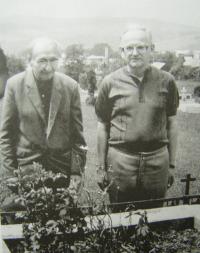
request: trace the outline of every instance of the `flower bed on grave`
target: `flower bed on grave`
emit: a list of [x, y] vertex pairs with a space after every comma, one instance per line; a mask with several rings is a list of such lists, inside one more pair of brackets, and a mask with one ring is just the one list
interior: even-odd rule
[[[19, 195], [17, 201], [26, 207], [26, 212], [17, 215], [17, 218], [22, 221], [23, 233], [24, 239], [16, 243], [12, 240], [7, 242], [11, 252], [16, 253], [59, 253], [68, 252], [72, 253], [85, 252], [100, 252], [104, 253], [109, 252], [135, 252], [139, 253], [172, 252], [200, 252], [200, 232], [192, 227], [190, 218], [190, 227], [185, 230], [180, 230], [180, 221], [174, 223], [172, 227], [167, 226], [167, 230], [163, 231], [157, 229], [164, 226], [154, 226], [148, 222], [148, 218], [151, 222], [151, 217], [149, 213], [144, 211], [135, 212], [131, 211], [123, 214], [112, 214], [104, 202], [104, 193], [102, 193], [102, 201], [97, 205], [90, 206], [90, 208], [79, 208], [76, 192], [65, 188], [66, 184], [66, 177], [60, 173], [56, 175], [51, 172], [44, 171], [40, 166], [36, 165], [34, 169], [36, 175], [27, 176], [23, 176], [18, 173], [18, 182], [13, 186]], [[154, 216], [159, 215], [154, 212]]]
[[162, 252], [160, 253], [169, 252], [177, 252], [181, 253], [186, 252], [193, 252], [200, 253], [200, 244], [199, 240], [200, 236], [200, 232], [194, 229], [190, 229], [180, 230], [170, 229], [163, 231], [155, 230], [151, 229], [149, 225], [144, 223], [142, 226], [143, 221], [140, 220], [141, 223], [136, 226], [135, 229], [130, 230], [129, 231], [127, 227], [123, 228], [104, 230], [104, 232], [93, 232], [89, 234], [85, 234], [85, 238], [80, 239], [76, 238], [72, 243], [72, 237], [66, 237], [64, 243], [61, 241], [65, 238], [58, 238], [60, 242], [58, 248], [56, 248], [49, 244], [47, 246], [48, 241], [44, 244], [43, 242], [43, 249], [37, 249], [29, 251], [25, 251], [24, 247], [24, 243], [21, 241], [14, 242], [13, 240], [8, 243], [10, 249], [12, 253], [33, 252], [57, 252], [61, 253], [66, 252], [85, 252], [89, 253], [96, 252], [108, 253], [113, 252], [130, 252], [145, 253]]

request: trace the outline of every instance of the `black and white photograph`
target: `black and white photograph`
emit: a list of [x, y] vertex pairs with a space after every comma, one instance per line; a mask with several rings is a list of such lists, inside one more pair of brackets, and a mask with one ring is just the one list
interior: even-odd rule
[[200, 1], [196, 0], [36, 0], [1, 0], [0, 31], [0, 253], [187, 253], [200, 253], [200, 17], [199, 13]]

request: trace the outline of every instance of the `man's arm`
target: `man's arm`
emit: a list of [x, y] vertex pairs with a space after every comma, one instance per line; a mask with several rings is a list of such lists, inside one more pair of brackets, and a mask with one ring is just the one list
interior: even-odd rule
[[107, 155], [108, 147], [108, 135], [109, 135], [108, 131], [108, 127], [105, 123], [99, 122], [98, 121], [97, 134], [97, 149], [98, 161], [98, 165], [104, 167], [102, 168], [107, 169], [106, 166]]
[[107, 124], [104, 123], [99, 121], [98, 123], [97, 132], [97, 151], [98, 163], [97, 167], [98, 179], [97, 179], [99, 187], [103, 190], [109, 185], [108, 178], [107, 169], [108, 171], [107, 162], [108, 143], [109, 133]]
[[175, 164], [175, 160], [177, 145], [177, 132], [178, 134], [177, 127], [177, 119], [176, 115], [177, 113], [177, 109], [179, 105], [179, 95], [176, 83], [173, 77], [172, 76], [169, 82], [168, 91], [167, 110], [167, 135], [169, 142], [168, 146], [169, 156], [169, 161], [172, 166], [176, 165]]
[[17, 165], [16, 150], [15, 143], [17, 135], [18, 128], [17, 111], [15, 101], [14, 93], [10, 82], [8, 81], [6, 88], [1, 118], [0, 139], [1, 162], [1, 166], [4, 173], [9, 176], [14, 176], [13, 171], [19, 166]]
[[81, 104], [80, 100], [80, 96], [78, 88], [78, 85], [76, 85], [76, 87], [74, 89], [71, 102], [71, 127], [72, 139], [74, 148], [78, 148], [81, 146], [85, 146], [86, 144], [83, 134], [83, 130], [82, 115]]
[[110, 89], [111, 89], [110, 84], [108, 78], [104, 78], [102, 82], [98, 92], [98, 96], [95, 105], [95, 111], [98, 118], [97, 137], [97, 149], [98, 161], [98, 165], [103, 167], [106, 168], [107, 163], [106, 165], [108, 146], [108, 142], [110, 129], [109, 129], [111, 118], [111, 111], [112, 109], [110, 105], [109, 97]]
[[[71, 171], [72, 174], [80, 174], [81, 172], [80, 170], [85, 166], [86, 154], [86, 150], [83, 148], [87, 145], [86, 144], [83, 134], [82, 112], [81, 110], [80, 95], [78, 89], [78, 85], [76, 85], [73, 92], [71, 108], [71, 132], [72, 146], [73, 150], [75, 153], [73, 154], [75, 158], [74, 166], [72, 166]], [[76, 165], [76, 161], [79, 163], [77, 167]], [[77, 158], [79, 157], [80, 159]]]
[[169, 161], [170, 165], [174, 165], [175, 167], [175, 162], [177, 146], [177, 138], [178, 134], [177, 125], [177, 119], [176, 115], [174, 116], [172, 116], [168, 117], [168, 121], [167, 130], [169, 142], [168, 146], [169, 156]]
[[108, 180], [107, 169], [108, 171], [107, 162], [108, 143], [110, 132], [110, 127], [111, 113], [112, 107], [110, 104], [109, 95], [111, 88], [111, 83], [108, 77], [106, 77], [102, 82], [98, 92], [98, 96], [95, 104], [95, 108], [96, 114], [98, 118], [97, 137], [97, 149], [98, 163], [97, 172], [99, 176], [98, 177], [98, 184], [99, 186], [103, 191], [108, 184]]
[[177, 147], [177, 121], [176, 116], [170, 116], [169, 118], [168, 116], [168, 121], [167, 130], [169, 142], [168, 146], [169, 158], [169, 174], [168, 183], [168, 187], [171, 187], [174, 182], [175, 164], [176, 153]]

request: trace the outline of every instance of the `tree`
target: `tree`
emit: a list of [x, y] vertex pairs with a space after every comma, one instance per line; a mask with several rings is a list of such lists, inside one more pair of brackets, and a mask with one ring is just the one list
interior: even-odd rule
[[160, 61], [165, 63], [164, 67], [162, 68], [166, 71], [170, 71], [172, 67], [176, 64], [178, 59], [176, 55], [175, 54], [175, 53], [167, 51], [168, 52], [162, 53], [158, 53], [158, 52], [154, 54], [154, 61]]
[[180, 79], [182, 76], [184, 71], [184, 67], [183, 65], [185, 61], [183, 54], [182, 56], [181, 54], [173, 64], [170, 70], [170, 73], [174, 75], [177, 79]]
[[77, 81], [79, 81], [79, 75], [84, 72], [84, 65], [83, 61], [84, 57], [84, 50], [82, 45], [80, 44], [74, 44], [70, 45], [66, 48], [65, 53], [66, 56], [64, 64], [64, 73], [68, 75]]
[[7, 78], [8, 80], [8, 74], [7, 63], [7, 59], [5, 53], [4, 55], [4, 51], [0, 48], [0, 98], [3, 97], [5, 89]]
[[66, 49], [65, 51], [66, 57], [69, 60], [79, 60], [83, 59], [84, 51], [83, 46], [80, 44], [71, 44], [73, 45], [69, 45]]
[[26, 62], [25, 61], [22, 57], [18, 57], [14, 55], [11, 55], [7, 57], [7, 63], [9, 74], [9, 76], [12, 76], [25, 70], [26, 66]]
[[4, 53], [3, 49], [0, 48], [0, 73], [7, 71], [7, 59], [5, 54]]

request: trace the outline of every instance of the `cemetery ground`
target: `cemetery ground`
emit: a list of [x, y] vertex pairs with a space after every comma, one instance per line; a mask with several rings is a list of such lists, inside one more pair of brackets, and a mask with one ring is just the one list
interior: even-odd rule
[[[192, 177], [196, 178], [196, 182], [191, 182], [190, 194], [200, 194], [200, 187], [199, 183], [200, 179], [200, 167], [199, 163], [200, 145], [199, 137], [200, 129], [200, 114], [184, 113], [178, 110], [178, 134], [179, 132], [177, 155], [176, 163], [175, 182], [167, 194], [167, 197], [175, 197], [184, 195], [185, 187], [185, 183], [181, 183], [181, 179], [185, 178], [186, 174], [190, 173]], [[97, 124], [97, 120], [93, 106], [86, 105], [85, 100], [87, 93], [81, 91], [82, 108], [83, 114], [84, 132], [88, 148], [87, 161], [84, 180], [84, 187], [81, 195], [82, 203], [87, 204], [85, 196], [88, 190], [95, 201], [99, 195], [98, 193], [99, 189], [97, 185], [97, 176], [96, 167], [97, 159], [96, 154]], [[183, 239], [187, 241], [194, 241], [194, 238], [199, 238], [199, 232], [190, 229], [179, 233], [174, 230], [166, 231], [159, 238], [163, 237], [164, 244], [160, 241], [161, 245], [157, 245], [162, 250], [160, 251], [136, 251], [131, 250], [131, 245], [127, 242], [122, 244], [123, 250], [118, 252], [200, 252], [198, 251], [184, 251], [180, 247], [184, 244]], [[5, 193], [4, 189], [0, 189], [1, 195], [0, 200]], [[149, 233], [145, 224], [144, 229], [147, 233], [149, 237]], [[154, 234], [153, 238], [157, 240], [157, 234]], [[145, 241], [138, 238], [138, 241]], [[104, 252], [112, 252], [110, 251], [101, 251]], [[146, 237], [147, 241], [151, 241]], [[89, 251], [81, 251], [84, 252], [91, 252]], [[143, 230], [138, 227], [142, 232]], [[105, 238], [107, 242], [107, 237], [105, 237]]]
[[[168, 190], [167, 197], [171, 197], [180, 196], [184, 194], [185, 184], [180, 182], [181, 178], [185, 178], [186, 174], [190, 173], [194, 177], [197, 179], [196, 181], [191, 183], [190, 194], [196, 194], [200, 193], [200, 157], [200, 114], [185, 113], [178, 110], [177, 120], [178, 124], [178, 143], [176, 163], [175, 177], [175, 181], [172, 187]], [[97, 161], [96, 153], [97, 125], [97, 121], [94, 109], [94, 107], [86, 105], [83, 100], [82, 111], [83, 109], [84, 130], [88, 148], [87, 161], [85, 175], [86, 178], [85, 183], [85, 187], [90, 190], [94, 192], [98, 190], [97, 181], [96, 165]]]
[[[175, 181], [172, 187], [168, 190], [167, 197], [174, 197], [183, 195], [185, 188], [185, 184], [180, 182], [181, 178], [185, 178], [186, 174], [190, 173], [193, 178], [194, 176], [197, 180], [195, 182], [191, 182], [190, 194], [200, 194], [200, 165], [199, 161], [200, 153], [200, 114], [186, 113], [178, 111], [177, 119], [178, 125], [178, 143], [176, 164], [175, 177]], [[96, 154], [97, 126], [97, 119], [95, 113], [94, 106], [86, 105], [85, 100], [87, 92], [81, 90], [81, 96], [83, 117], [84, 133], [88, 147], [87, 159], [84, 182], [84, 188], [88, 190], [95, 199], [99, 190], [97, 183], [97, 173], [96, 169], [97, 159]], [[6, 193], [4, 189], [0, 189], [0, 204]], [[0, 171], [0, 175], [3, 173]], [[84, 196], [84, 191], [82, 191], [82, 192]]]

